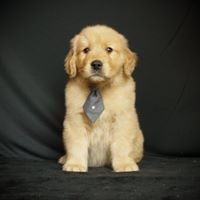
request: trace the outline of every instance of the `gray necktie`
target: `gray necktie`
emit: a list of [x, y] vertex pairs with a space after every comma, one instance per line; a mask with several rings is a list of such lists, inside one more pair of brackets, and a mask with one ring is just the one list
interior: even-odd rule
[[104, 108], [103, 100], [101, 95], [99, 89], [95, 88], [96, 89], [92, 89], [88, 97], [87, 98], [85, 103], [83, 107], [85, 113], [92, 123], [94, 123], [101, 114], [103, 112]]

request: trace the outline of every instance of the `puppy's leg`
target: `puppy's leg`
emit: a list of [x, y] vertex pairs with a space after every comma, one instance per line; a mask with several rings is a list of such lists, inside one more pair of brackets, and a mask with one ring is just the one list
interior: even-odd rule
[[86, 128], [85, 130], [84, 125], [79, 116], [74, 116], [73, 118], [69, 118], [65, 119], [64, 124], [64, 131], [63, 133], [64, 143], [66, 151], [66, 158], [65, 162], [63, 166], [63, 170], [66, 171], [81, 172], [85, 172], [87, 171], [88, 147], [88, 142]]
[[[112, 165], [115, 172], [123, 172], [138, 171], [139, 169], [135, 159], [133, 158], [137, 157], [138, 152], [134, 152], [134, 145], [135, 147], [134, 141], [137, 136], [137, 131], [139, 131], [139, 127], [138, 125], [137, 118], [133, 116], [127, 114], [123, 114], [125, 115], [118, 116], [116, 120], [116, 123], [114, 123], [113, 134], [113, 138], [112, 142], [111, 147]], [[142, 148], [141, 144], [139, 148]]]
[[133, 157], [134, 159], [137, 163], [140, 162], [143, 157], [143, 153], [144, 149], [143, 148], [144, 138], [141, 130], [140, 129], [134, 133], [136, 133], [136, 135], [134, 139], [134, 144]]

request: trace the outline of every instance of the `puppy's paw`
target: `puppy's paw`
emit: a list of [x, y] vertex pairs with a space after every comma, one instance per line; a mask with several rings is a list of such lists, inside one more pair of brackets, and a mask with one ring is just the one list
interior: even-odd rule
[[71, 164], [66, 163], [64, 164], [62, 169], [64, 170], [62, 171], [75, 172], [87, 172], [87, 167], [84, 166], [79, 164], [73, 164], [69, 163]]
[[139, 171], [139, 167], [138, 166], [135, 162], [131, 162], [127, 163], [120, 163], [113, 165], [113, 168], [115, 172], [128, 172]]
[[65, 155], [61, 157], [60, 157], [58, 161], [58, 163], [63, 165], [66, 161], [66, 155]]

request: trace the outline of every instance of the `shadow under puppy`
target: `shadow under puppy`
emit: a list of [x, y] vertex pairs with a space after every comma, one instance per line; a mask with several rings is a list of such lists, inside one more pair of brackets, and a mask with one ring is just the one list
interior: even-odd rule
[[71, 48], [65, 60], [65, 68], [69, 78], [65, 91], [66, 107], [67, 108], [64, 123], [63, 137], [66, 154], [59, 159], [59, 163], [63, 164], [63, 171], [84, 172], [88, 171], [88, 166], [100, 166], [111, 165], [115, 172], [139, 171], [137, 163], [142, 159], [143, 153], [143, 136], [139, 124], [135, 106], [135, 84], [131, 75], [135, 67], [137, 58], [136, 54], [131, 51], [128, 47], [128, 43], [124, 36], [108, 26], [100, 25], [85, 27], [82, 31], [71, 40]]

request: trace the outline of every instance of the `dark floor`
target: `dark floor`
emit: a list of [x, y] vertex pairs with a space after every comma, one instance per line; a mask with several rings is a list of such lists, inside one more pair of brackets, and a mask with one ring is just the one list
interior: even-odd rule
[[60, 166], [54, 161], [44, 161], [14, 160], [2, 158], [0, 160], [0, 200], [15, 199], [20, 199], [31, 200], [35, 199], [48, 200], [57, 200], [64, 199], [77, 200], [81, 199], [88, 200], [118, 200], [116, 199], [124, 200], [128, 199], [141, 200], [141, 199], [148, 200], [155, 200], [159, 199], [166, 200], [200, 200], [200, 158], [185, 158], [165, 157], [150, 155], [146, 155], [140, 165], [141, 169], [139, 172], [129, 173], [114, 173], [110, 168], [90, 168], [88, 173], [67, 173], [62, 171]]

